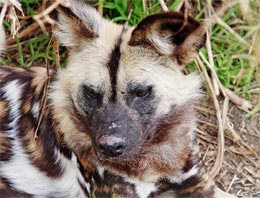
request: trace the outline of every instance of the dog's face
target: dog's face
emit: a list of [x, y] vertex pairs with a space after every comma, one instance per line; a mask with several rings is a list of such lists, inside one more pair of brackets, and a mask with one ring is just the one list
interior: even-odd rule
[[137, 160], [150, 155], [167, 155], [167, 149], [170, 149], [171, 156], [179, 156], [189, 144], [190, 138], [190, 127], [193, 123], [191, 103], [199, 97], [200, 79], [195, 75], [183, 75], [181, 66], [192, 59], [204, 42], [203, 29], [199, 23], [191, 18], [177, 13], [163, 13], [147, 17], [135, 28], [127, 26], [116, 25], [100, 17], [95, 10], [79, 1], [73, 1], [70, 8], [60, 8], [56, 33], [61, 42], [70, 49], [70, 53], [67, 69], [60, 72], [59, 80], [54, 86], [51, 98], [55, 106], [53, 114], [59, 120], [63, 138], [66, 144], [73, 149], [81, 152], [86, 152], [93, 147], [93, 154], [101, 163], [114, 167], [124, 166], [128, 164], [139, 166]]

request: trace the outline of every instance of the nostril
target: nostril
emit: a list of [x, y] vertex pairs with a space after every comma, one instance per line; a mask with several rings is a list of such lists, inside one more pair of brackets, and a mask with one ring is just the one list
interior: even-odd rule
[[119, 145], [115, 145], [115, 150], [114, 151], [117, 155], [121, 155], [123, 153], [125, 146], [124, 144], [117, 144]]
[[123, 149], [123, 145], [118, 145], [116, 148], [116, 150], [122, 150]]
[[148, 142], [151, 138], [151, 135], [148, 135], [146, 139]]
[[120, 155], [124, 152], [126, 145], [124, 140], [120, 138], [116, 137], [112, 135], [103, 135], [99, 140], [99, 144], [98, 149], [99, 147], [100, 152], [108, 156], [114, 157]]
[[103, 154], [107, 149], [107, 145], [105, 144], [101, 144], [99, 145], [99, 149]]

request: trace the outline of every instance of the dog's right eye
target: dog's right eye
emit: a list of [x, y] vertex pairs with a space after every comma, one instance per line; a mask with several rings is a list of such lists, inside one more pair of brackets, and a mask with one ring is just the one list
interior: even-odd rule
[[153, 86], [149, 86], [136, 90], [136, 96], [140, 98], [142, 98], [149, 95], [151, 93], [152, 87]]
[[100, 95], [100, 93], [95, 91], [94, 89], [86, 85], [83, 85], [83, 89], [84, 95], [92, 99], [97, 99]]

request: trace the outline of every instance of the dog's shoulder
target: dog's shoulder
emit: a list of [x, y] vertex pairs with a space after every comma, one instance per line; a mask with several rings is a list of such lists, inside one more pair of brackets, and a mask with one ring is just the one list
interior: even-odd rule
[[[77, 166], [78, 162], [74, 154], [60, 147], [55, 136], [55, 125], [53, 122], [48, 105], [48, 101], [44, 100], [49, 85], [55, 78], [55, 73], [50, 70], [48, 76], [45, 68], [37, 67], [32, 67], [24, 69], [8, 67], [0, 67], [0, 84], [1, 82], [0, 93], [0, 153], [0, 193], [5, 196], [18, 197], [34, 196], [49, 197], [84, 197], [84, 190], [87, 186]], [[45, 102], [45, 109], [41, 109]], [[80, 184], [84, 186], [83, 190]]]

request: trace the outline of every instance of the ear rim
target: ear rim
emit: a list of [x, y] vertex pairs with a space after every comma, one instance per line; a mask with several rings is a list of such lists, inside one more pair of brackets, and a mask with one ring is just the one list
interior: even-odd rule
[[[175, 56], [178, 63], [178, 64], [183, 65], [193, 60], [196, 57], [184, 57], [183, 55], [185, 54], [184, 51], [191, 50], [192, 53], [189, 54], [195, 54], [199, 52], [201, 48], [205, 45], [207, 36], [206, 33], [205, 23], [200, 23], [200, 26], [194, 31], [190, 37], [187, 37], [184, 42], [180, 45], [178, 50], [172, 55]], [[194, 40], [196, 40], [197, 38], [197, 42], [195, 44]], [[187, 49], [188, 48], [190, 49]]]
[[[136, 26], [132, 32], [130, 39], [128, 43], [131, 46], [140, 46], [146, 48], [152, 48], [158, 53], [163, 55], [167, 55], [176, 58], [178, 64], [185, 64], [191, 60], [185, 60], [181, 54], [186, 48], [186, 50], [194, 53], [199, 52], [200, 48], [204, 46], [206, 38], [206, 31], [203, 23], [196, 20], [192, 17], [179, 12], [172, 11], [164, 12], [147, 16]], [[186, 28], [191, 28], [191, 32], [189, 29], [188, 35], [179, 43], [177, 42], [175, 43], [169, 39], [163, 37], [166, 46], [169, 50], [164, 52], [162, 48], [160, 50], [157, 48], [161, 47], [155, 44], [152, 39], [149, 39], [149, 34], [151, 34], [149, 29], [154, 29], [157, 27], [157, 32], [155, 30], [153, 34], [156, 36], [161, 36], [156, 33], [161, 31], [161, 28], [163, 25], [168, 23], [168, 26], [171, 22], [174, 26], [174, 22], [178, 23], [182, 23], [180, 29], [175, 32], [175, 36]], [[191, 39], [197, 38], [198, 40], [197, 45], [194, 41], [192, 45], [187, 42]], [[190, 46], [194, 50], [187, 50], [190, 49], [186, 46]], [[170, 44], [173, 47], [170, 50]]]
[[75, 23], [76, 22], [79, 27], [82, 31], [78, 33], [83, 33], [86, 38], [93, 38], [98, 37], [98, 34], [96, 33], [87, 26], [83, 21], [83, 20], [78, 17], [69, 7], [65, 7], [60, 5], [57, 9], [58, 13], [59, 11], [58, 18], [61, 17], [61, 13], [62, 14], [64, 18], [65, 16], [67, 20]]
[[83, 41], [91, 41], [91, 40], [99, 37], [98, 30], [96, 32], [94, 26], [95, 25], [91, 26], [86, 19], [92, 19], [94, 15], [96, 21], [93, 22], [100, 23], [102, 18], [93, 7], [82, 1], [74, 0], [70, 2], [68, 7], [60, 4], [55, 10], [52, 14], [52, 18], [56, 21], [56, 27], [53, 33], [58, 39], [62, 44], [63, 46], [68, 47], [81, 46]]

